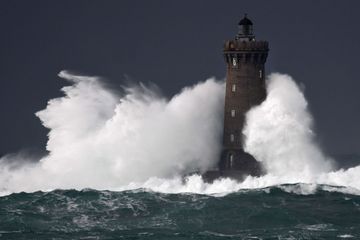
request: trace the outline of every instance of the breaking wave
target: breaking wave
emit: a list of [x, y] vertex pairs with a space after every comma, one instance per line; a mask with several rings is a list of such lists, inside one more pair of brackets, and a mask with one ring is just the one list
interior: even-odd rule
[[58, 75], [73, 84], [62, 89], [64, 96], [49, 101], [45, 109], [36, 113], [44, 126], [49, 129], [47, 147], [49, 154], [33, 163], [24, 163], [27, 157], [20, 154], [13, 154], [3, 157], [0, 162], [0, 190], [3, 195], [14, 192], [61, 189], [80, 189], [87, 188], [115, 190], [125, 190], [143, 188], [169, 193], [191, 192], [205, 194], [224, 194], [250, 188], [261, 188], [292, 183], [304, 183], [294, 190], [303, 193], [316, 192], [317, 184], [347, 187], [327, 187], [329, 191], [346, 191], [358, 195], [360, 191], [360, 166], [347, 169], [336, 170], [331, 161], [318, 147], [313, 129], [313, 120], [308, 110], [307, 103], [301, 90], [290, 76], [281, 74], [271, 74], [267, 80], [267, 98], [263, 103], [248, 112], [244, 130], [245, 140], [245, 149], [264, 165], [267, 175], [259, 177], [248, 177], [241, 183], [228, 179], [220, 179], [211, 184], [203, 182], [200, 176], [194, 175], [184, 179], [180, 176], [196, 171], [203, 172], [215, 166], [220, 153], [223, 116], [224, 83], [211, 78], [194, 86], [185, 88], [171, 99], [167, 99], [152, 88], [141, 84], [136, 87], [124, 87], [122, 93], [115, 92], [103, 85], [100, 78], [74, 75], [64, 71]]

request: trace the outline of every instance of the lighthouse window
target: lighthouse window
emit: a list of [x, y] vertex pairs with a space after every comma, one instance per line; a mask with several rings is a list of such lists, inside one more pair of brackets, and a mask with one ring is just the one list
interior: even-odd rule
[[236, 63], [236, 58], [233, 58], [233, 66], [236, 66], [237, 62]]
[[230, 167], [231, 169], [233, 167], [233, 163], [234, 159], [232, 158], [234, 158], [233, 154], [230, 154], [229, 158], [230, 164], [229, 163]]
[[230, 141], [233, 142], [234, 142], [234, 134], [230, 134]]
[[236, 84], [233, 84], [232, 87], [232, 92], [235, 92], [236, 90]]
[[259, 70], [259, 77], [262, 78], [262, 70]]
[[235, 110], [231, 110], [231, 117], [235, 117]]

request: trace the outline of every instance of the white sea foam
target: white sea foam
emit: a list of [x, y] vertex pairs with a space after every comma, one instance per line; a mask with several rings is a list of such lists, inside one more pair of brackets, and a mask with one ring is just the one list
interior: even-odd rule
[[341, 234], [343, 235], [338, 235], [338, 237], [343, 238], [354, 238], [354, 236], [350, 234]]
[[21, 191], [49, 190], [57, 188], [88, 188], [118, 190], [145, 188], [160, 192], [175, 193], [188, 192], [208, 194], [224, 194], [245, 189], [261, 188], [290, 183], [304, 183], [299, 185], [289, 185], [281, 187], [286, 191], [301, 194], [310, 194], [316, 191], [316, 184], [343, 186], [347, 188], [323, 188], [329, 191], [347, 191], [347, 193], [360, 194], [360, 166], [345, 170], [334, 171], [330, 160], [325, 156], [317, 145], [313, 128], [313, 121], [307, 107], [307, 103], [301, 90], [289, 75], [271, 74], [267, 81], [267, 98], [262, 104], [249, 111], [244, 131], [245, 139], [245, 149], [264, 165], [267, 175], [259, 177], [248, 177], [241, 183], [228, 179], [220, 179], [211, 184], [203, 182], [200, 176], [194, 175], [184, 180], [180, 176], [195, 171], [203, 172], [215, 165], [220, 152], [223, 116], [224, 83], [212, 79], [184, 89], [178, 94], [169, 100], [161, 96], [155, 91], [142, 85], [124, 89], [124, 94], [118, 94], [102, 85], [99, 78], [73, 75], [67, 72], [61, 72], [59, 76], [70, 81], [72, 85], [63, 88], [64, 97], [50, 100], [46, 108], [36, 114], [40, 119], [43, 125], [49, 129], [47, 148], [49, 154], [33, 164], [14, 164], [19, 159], [27, 157], [22, 155], [8, 155], [1, 159], [0, 170], [0, 191], [4, 194]]

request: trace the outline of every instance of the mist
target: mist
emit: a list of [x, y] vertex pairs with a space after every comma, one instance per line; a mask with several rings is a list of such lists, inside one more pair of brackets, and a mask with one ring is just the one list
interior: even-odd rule
[[[114, 190], [125, 190], [143, 188], [155, 191], [176, 193], [185, 192], [212, 194], [226, 193], [249, 188], [259, 188], [290, 183], [301, 183], [308, 184], [300, 191], [311, 192], [317, 184], [324, 184], [347, 187], [347, 191], [360, 192], [360, 167], [336, 170], [328, 157], [324, 154], [316, 143], [316, 136], [313, 129], [314, 121], [308, 109], [308, 104], [303, 93], [296, 83], [289, 75], [279, 74], [271, 74], [267, 80], [267, 98], [262, 104], [253, 108], [247, 113], [244, 131], [245, 140], [244, 149], [262, 163], [266, 171], [266, 175], [259, 177], [248, 177], [242, 182], [226, 179], [217, 180], [213, 183], [205, 183], [200, 176], [195, 174], [184, 179], [183, 176], [195, 172], [202, 172], [215, 167], [220, 155], [223, 123], [224, 91], [224, 82], [212, 78], [181, 90], [178, 94], [170, 99], [163, 97], [157, 90], [142, 84], [130, 87], [124, 87], [121, 94], [105, 86], [99, 77], [80, 76], [63, 71], [58, 75], [72, 85], [61, 88], [65, 96], [50, 100], [45, 109], [36, 113], [43, 126], [49, 129], [47, 146], [48, 154], [35, 162], [21, 163], [29, 156], [13, 154], [3, 157], [0, 163], [0, 194], [7, 194], [12, 192], [63, 189], [73, 188], [78, 189], [88, 188]], [[21, 162], [16, 166], [10, 163]]]
[[122, 95], [108, 89], [101, 83], [100, 78], [73, 75], [63, 70], [59, 76], [73, 84], [62, 88], [63, 97], [50, 100], [46, 108], [36, 113], [44, 127], [49, 129], [48, 140], [46, 148], [49, 153], [36, 164], [27, 165], [13, 172], [7, 164], [1, 166], [1, 185], [4, 190], [28, 190], [63, 188], [99, 188], [103, 189], [112, 188], [133, 182], [139, 182], [144, 181], [154, 176], [168, 178], [196, 171], [204, 172], [216, 164], [221, 146], [222, 122], [222, 112], [224, 93], [224, 84], [213, 79], [209, 79], [196, 85], [184, 89], [169, 100], [159, 95], [157, 91], [151, 89], [142, 84], [132, 87], [124, 87]]
[[308, 178], [333, 169], [332, 160], [325, 156], [317, 144], [314, 130], [314, 124], [313, 119], [308, 109], [308, 104], [301, 89], [289, 75], [275, 73], [270, 75], [267, 82], [267, 98], [262, 104], [251, 109], [246, 116], [246, 124], [243, 131], [245, 138], [245, 142], [244, 149], [255, 157], [258, 161], [262, 162], [267, 172], [278, 176], [285, 175], [290, 175], [294, 177]]

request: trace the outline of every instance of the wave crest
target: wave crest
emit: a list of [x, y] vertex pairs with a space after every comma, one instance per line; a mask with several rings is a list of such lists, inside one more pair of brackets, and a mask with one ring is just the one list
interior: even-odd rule
[[184, 180], [181, 176], [194, 171], [203, 172], [215, 166], [220, 152], [223, 116], [224, 83], [211, 79], [191, 87], [184, 88], [180, 93], [168, 100], [150, 88], [141, 85], [136, 87], [124, 88], [123, 94], [119, 94], [105, 87], [98, 77], [77, 76], [63, 71], [58, 75], [70, 81], [73, 85], [62, 88], [64, 96], [49, 101], [47, 107], [36, 114], [40, 119], [43, 125], [49, 129], [47, 148], [49, 154], [32, 164], [12, 164], [27, 157], [22, 155], [8, 155], [0, 160], [0, 181], [3, 194], [13, 192], [74, 188], [78, 189], [87, 188], [117, 190], [147, 188], [155, 191], [172, 193], [189, 192], [205, 194], [225, 194], [243, 189], [262, 188], [290, 183], [306, 183], [300, 192], [311, 192], [313, 184], [323, 184], [348, 187], [356, 192], [360, 189], [360, 166], [345, 170], [335, 171], [329, 158], [325, 156], [316, 144], [312, 117], [307, 108], [307, 102], [301, 90], [290, 76], [281, 74], [271, 74], [267, 80], [267, 98], [263, 103], [248, 112], [246, 125], [244, 130], [246, 150], [265, 166], [267, 175], [259, 177], [248, 177], [240, 183], [230, 179], [220, 179], [211, 184], [203, 182], [200, 176], [192, 176]]

